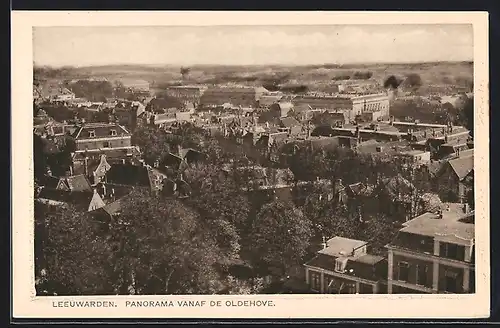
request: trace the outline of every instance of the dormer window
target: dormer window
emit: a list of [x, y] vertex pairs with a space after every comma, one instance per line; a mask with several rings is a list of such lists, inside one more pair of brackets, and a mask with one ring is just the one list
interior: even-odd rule
[[91, 130], [93, 131], [89, 131], [89, 136], [90, 138], [94, 138], [95, 136], [95, 131]]
[[116, 136], [117, 135], [117, 131], [115, 130], [110, 130], [110, 135], [112, 136]]
[[344, 257], [340, 257], [335, 259], [335, 271], [338, 272], [342, 273], [345, 272], [346, 266], [348, 259]]

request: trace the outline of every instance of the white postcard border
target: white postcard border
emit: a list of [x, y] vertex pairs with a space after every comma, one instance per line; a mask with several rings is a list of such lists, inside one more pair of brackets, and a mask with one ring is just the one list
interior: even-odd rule
[[[477, 318], [489, 316], [490, 303], [489, 200], [489, 140], [488, 61], [488, 14], [483, 12], [143, 12], [25, 12], [12, 12], [12, 233], [12, 288], [13, 306], [12, 313], [15, 318], [270, 318]], [[464, 295], [439, 294], [431, 295], [270, 295], [235, 296], [150, 296], [35, 297], [34, 285], [33, 254], [34, 236], [33, 228], [32, 99], [32, 27], [37, 26], [87, 26], [232, 25], [302, 25], [345, 24], [472, 24], [474, 31], [475, 154], [476, 237], [476, 294]], [[223, 304], [227, 301], [249, 300], [272, 301], [275, 306], [243, 307], [238, 306], [170, 307], [138, 308], [125, 307], [126, 300], [221, 300]], [[117, 307], [85, 308], [55, 307], [53, 302], [88, 299], [94, 301], [111, 300]]]

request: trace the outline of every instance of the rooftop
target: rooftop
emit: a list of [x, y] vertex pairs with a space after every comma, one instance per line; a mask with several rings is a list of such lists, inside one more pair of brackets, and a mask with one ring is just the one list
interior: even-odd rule
[[475, 156], [471, 155], [466, 157], [461, 157], [451, 160], [448, 162], [460, 180], [461, 180], [467, 176], [474, 168], [474, 157]]
[[474, 212], [468, 213], [464, 213], [464, 204], [454, 203], [445, 203], [446, 209], [442, 211], [442, 218], [439, 218], [439, 214], [427, 212], [403, 224], [404, 227], [399, 231], [403, 232], [439, 238], [449, 240], [450, 242], [461, 243], [469, 242], [473, 240], [475, 231], [473, 223], [468, 223], [461, 219], [475, 214]]
[[336, 236], [336, 237], [332, 238], [327, 241], [327, 247], [319, 251], [318, 253], [337, 257], [340, 256], [344, 256], [352, 253], [353, 249], [356, 249], [366, 245], [368, 242], [363, 241]]
[[408, 151], [404, 151], [400, 153], [403, 155], [407, 155], [412, 156], [419, 155], [425, 153], [426, 153], [426, 151], [418, 150], [410, 150]]

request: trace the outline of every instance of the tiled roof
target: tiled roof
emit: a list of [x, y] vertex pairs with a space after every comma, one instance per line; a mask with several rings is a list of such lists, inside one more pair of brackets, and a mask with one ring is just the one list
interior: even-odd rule
[[88, 191], [92, 191], [92, 189], [90, 183], [87, 178], [83, 175], [75, 175], [77, 176], [72, 176], [67, 178], [67, 183], [71, 191], [81, 192]]
[[300, 124], [295, 118], [291, 117], [284, 117], [280, 119], [281, 126], [288, 128], [295, 127], [295, 126], [299, 126]]
[[95, 191], [94, 192], [92, 198], [89, 204], [88, 210], [89, 212], [103, 207], [106, 205], [99, 194]]
[[448, 162], [451, 167], [459, 179], [460, 180], [464, 179], [474, 168], [474, 158], [473, 156], [470, 156], [466, 157], [460, 157], [456, 159], [451, 160]]
[[147, 167], [143, 166], [134, 165], [128, 164], [113, 164], [110, 168], [106, 174], [106, 181], [109, 183], [134, 186], [139, 186], [151, 188], [152, 187]]
[[121, 200], [119, 199], [102, 207], [103, 210], [110, 215], [115, 215], [119, 213], [121, 209]]
[[126, 128], [122, 126], [117, 124], [103, 123], [89, 123], [81, 125], [73, 134], [74, 139], [85, 139], [90, 138], [90, 131], [94, 131], [95, 135], [95, 138], [106, 137], [111, 137], [111, 131], [115, 130], [117, 136], [131, 136], [130, 132], [126, 130]]

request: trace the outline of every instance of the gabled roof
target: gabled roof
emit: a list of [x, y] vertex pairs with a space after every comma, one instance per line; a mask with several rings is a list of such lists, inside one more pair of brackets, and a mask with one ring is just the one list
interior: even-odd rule
[[357, 196], [371, 196], [374, 190], [374, 186], [373, 185], [365, 184], [361, 182], [356, 183], [347, 185], [347, 192], [352, 195]]
[[44, 181], [42, 183], [43, 186], [47, 188], [56, 189], [61, 179], [57, 177], [53, 176], [46, 176], [44, 179]]
[[90, 183], [83, 173], [82, 175], [78, 175], [69, 177], [66, 180], [71, 192], [79, 192], [92, 191], [92, 189]]
[[90, 212], [103, 207], [106, 205], [99, 194], [94, 189], [94, 192], [91, 200], [89, 204], [88, 211]]
[[105, 211], [105, 212], [112, 216], [117, 214], [120, 212], [121, 208], [121, 199], [120, 199], [108, 204], [101, 208]]
[[459, 180], [463, 180], [474, 168], [474, 158], [473, 156], [470, 156], [466, 157], [460, 157], [456, 159], [451, 160], [448, 162], [452, 169], [459, 179]]
[[283, 127], [290, 128], [295, 126], [299, 126], [300, 124], [295, 118], [291, 117], [284, 117], [280, 119], [280, 125]]
[[150, 188], [152, 187], [150, 178], [147, 167], [143, 166], [128, 164], [113, 164], [106, 174], [106, 179], [108, 183], [131, 186], [146, 187]]
[[100, 174], [102, 175], [106, 173], [111, 167], [111, 165], [107, 162], [105, 154], [102, 154], [98, 165], [94, 171], [94, 174]]

